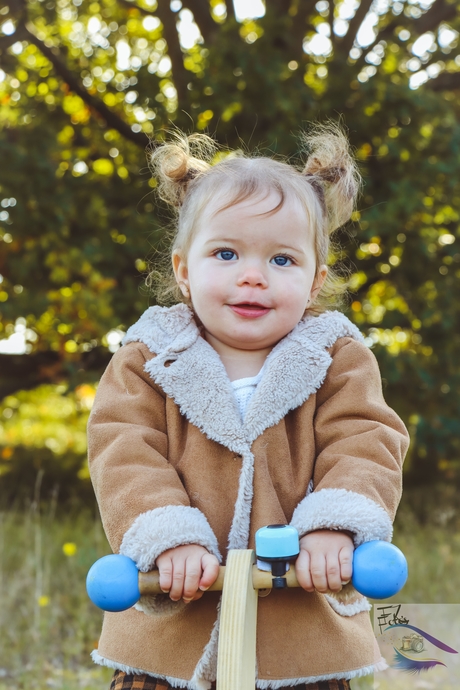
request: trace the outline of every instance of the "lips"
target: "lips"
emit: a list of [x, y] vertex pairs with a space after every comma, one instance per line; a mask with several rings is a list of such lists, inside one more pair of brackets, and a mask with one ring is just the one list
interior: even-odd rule
[[233, 312], [243, 317], [250, 318], [257, 318], [265, 315], [270, 312], [270, 308], [264, 305], [257, 303], [240, 303], [233, 305], [229, 305]]

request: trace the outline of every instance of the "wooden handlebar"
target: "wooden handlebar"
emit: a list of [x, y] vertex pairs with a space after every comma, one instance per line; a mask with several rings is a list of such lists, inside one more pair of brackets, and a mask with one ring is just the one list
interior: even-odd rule
[[[139, 572], [139, 588], [141, 595], [151, 595], [158, 594], [162, 592], [159, 585], [159, 570], [145, 572]], [[263, 589], [272, 589], [272, 576], [271, 572], [259, 570], [255, 564], [252, 570], [252, 577], [254, 589], [258, 590]], [[226, 567], [220, 565], [218, 578], [210, 587], [208, 591], [222, 591]], [[294, 567], [291, 566], [285, 577], [288, 587], [298, 587], [300, 586], [297, 580]]]

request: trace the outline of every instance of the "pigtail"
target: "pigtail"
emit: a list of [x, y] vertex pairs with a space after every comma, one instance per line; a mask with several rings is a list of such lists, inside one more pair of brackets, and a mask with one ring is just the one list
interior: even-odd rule
[[206, 172], [211, 167], [209, 162], [215, 153], [217, 147], [214, 141], [206, 135], [197, 133], [187, 136], [179, 132], [173, 132], [173, 141], [157, 145], [149, 151], [149, 166], [153, 175], [157, 181], [157, 191], [160, 198], [178, 209], [183, 203], [190, 184], [193, 180]]
[[303, 143], [309, 154], [303, 173], [308, 179], [318, 195], [327, 219], [327, 232], [330, 234], [349, 220], [354, 210], [361, 183], [361, 176], [351, 152], [348, 140], [340, 125], [332, 121], [328, 121], [324, 124], [314, 124], [309, 133], [304, 133], [302, 137]]

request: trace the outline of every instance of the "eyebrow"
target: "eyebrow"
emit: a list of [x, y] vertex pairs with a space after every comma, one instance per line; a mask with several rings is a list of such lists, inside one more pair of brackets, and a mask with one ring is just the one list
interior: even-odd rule
[[[241, 238], [212, 238], [208, 240], [204, 243], [204, 246], [214, 245], [237, 244], [242, 241]], [[277, 242], [270, 246], [272, 246], [276, 249], [283, 251], [294, 252], [300, 254], [304, 254], [305, 252], [303, 249], [280, 242]]]

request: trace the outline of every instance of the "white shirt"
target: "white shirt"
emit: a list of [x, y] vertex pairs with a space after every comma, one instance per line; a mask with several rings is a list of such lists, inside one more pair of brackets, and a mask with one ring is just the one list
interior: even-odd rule
[[232, 381], [231, 385], [234, 391], [236, 399], [241, 416], [243, 420], [250, 401], [256, 389], [256, 388], [262, 377], [263, 371], [263, 367], [255, 377], [248, 377]]

